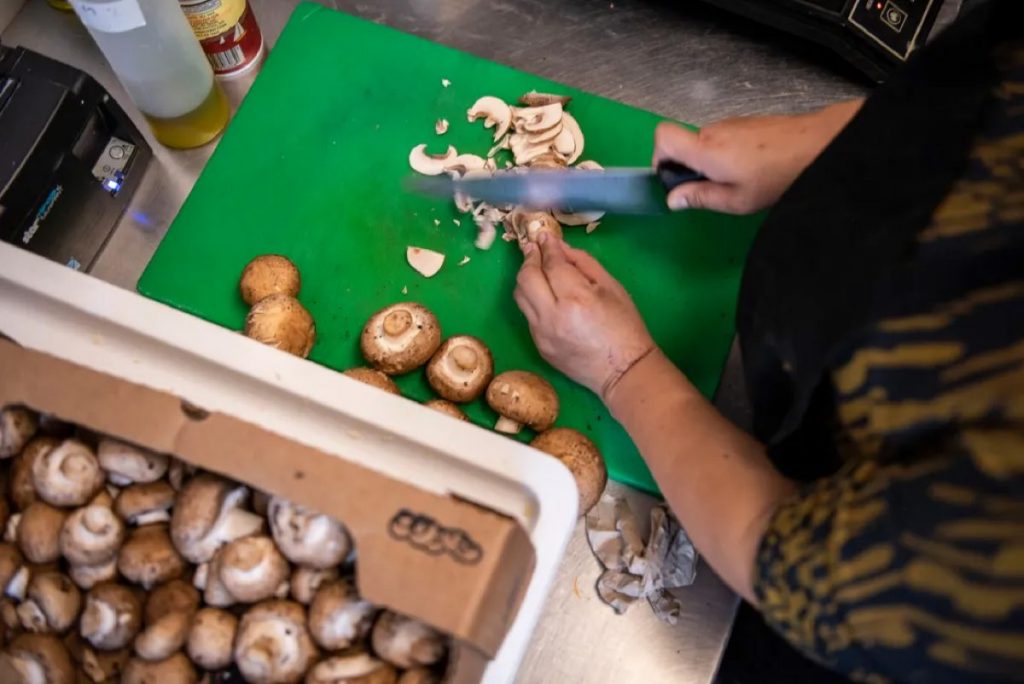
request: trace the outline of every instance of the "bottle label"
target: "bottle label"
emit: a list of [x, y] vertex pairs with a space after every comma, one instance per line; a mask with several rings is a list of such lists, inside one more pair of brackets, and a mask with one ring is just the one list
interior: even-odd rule
[[246, 0], [180, 0], [180, 4], [192, 27], [193, 31], [199, 40], [206, 40], [223, 34], [233, 29], [239, 22], [246, 7]]
[[83, 24], [94, 30], [106, 33], [117, 33], [126, 32], [146, 25], [145, 18], [137, 0], [116, 0], [105, 2], [99, 2], [92, 0], [70, 0], [71, 4], [80, 18]]

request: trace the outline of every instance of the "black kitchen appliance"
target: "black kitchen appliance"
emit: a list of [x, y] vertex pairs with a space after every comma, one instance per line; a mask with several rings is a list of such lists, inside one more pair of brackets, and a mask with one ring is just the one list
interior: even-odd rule
[[965, 5], [971, 4], [968, 0], [704, 0], [709, 3], [820, 44], [834, 51], [871, 79], [880, 82], [895, 68], [904, 62], [912, 52], [956, 18]]
[[77, 69], [21, 47], [0, 47], [0, 239], [80, 270], [87, 270], [103, 248], [139, 184], [153, 152], [125, 112], [93, 78]]

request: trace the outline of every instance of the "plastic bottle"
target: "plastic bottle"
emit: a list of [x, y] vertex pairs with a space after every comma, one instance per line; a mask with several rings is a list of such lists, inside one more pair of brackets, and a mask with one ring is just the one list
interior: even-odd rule
[[132, 99], [147, 119], [157, 140], [170, 147], [181, 148], [197, 147], [210, 141], [222, 131], [229, 118], [228, 104], [207, 60], [176, 0], [69, 0]]

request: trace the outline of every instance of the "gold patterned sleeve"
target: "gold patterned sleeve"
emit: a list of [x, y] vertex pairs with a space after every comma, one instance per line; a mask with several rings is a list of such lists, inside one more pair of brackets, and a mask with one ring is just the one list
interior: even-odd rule
[[1024, 500], [1020, 496], [1024, 474], [1024, 431], [1019, 423], [980, 423], [920, 446], [925, 458], [899, 457], [899, 463], [875, 459], [852, 463], [834, 476], [810, 485], [776, 511], [759, 548], [754, 591], [767, 622], [811, 658], [861, 681], [1003, 681], [1024, 675]]

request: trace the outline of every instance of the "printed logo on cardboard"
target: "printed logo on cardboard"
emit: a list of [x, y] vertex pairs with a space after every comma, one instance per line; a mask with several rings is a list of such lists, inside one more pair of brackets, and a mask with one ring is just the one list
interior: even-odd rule
[[407, 543], [414, 548], [430, 555], [435, 556], [446, 554], [459, 563], [470, 565], [478, 563], [483, 557], [483, 549], [462, 529], [445, 527], [429, 516], [415, 513], [407, 509], [400, 509], [389, 522], [388, 533], [393, 539]]

